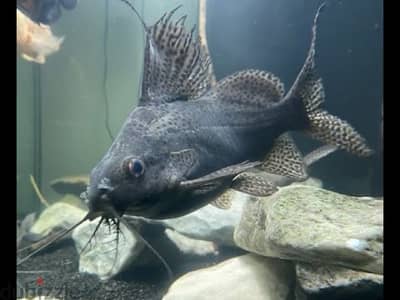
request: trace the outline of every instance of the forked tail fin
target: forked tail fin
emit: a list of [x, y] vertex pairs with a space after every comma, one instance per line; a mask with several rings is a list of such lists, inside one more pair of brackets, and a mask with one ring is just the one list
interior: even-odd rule
[[325, 97], [322, 80], [316, 72], [315, 59], [315, 47], [318, 19], [321, 11], [325, 4], [324, 2], [319, 8], [315, 16], [312, 31], [312, 36], [311, 45], [305, 62], [295, 82], [286, 97], [293, 98], [299, 98], [303, 101], [309, 122], [309, 126], [306, 131], [311, 137], [320, 141], [326, 144], [334, 145], [341, 149], [345, 150], [356, 155], [364, 157], [371, 155], [373, 152], [366, 143], [365, 139], [347, 122], [329, 113], [321, 108]]

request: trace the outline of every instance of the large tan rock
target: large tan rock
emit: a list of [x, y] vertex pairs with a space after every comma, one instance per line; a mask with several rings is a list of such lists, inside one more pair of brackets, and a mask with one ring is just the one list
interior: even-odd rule
[[337, 265], [359, 270], [381, 274], [383, 273], [383, 201], [367, 197], [355, 197], [344, 195], [323, 189], [309, 186], [293, 185], [281, 189], [270, 197], [261, 198], [257, 201], [249, 201], [244, 209], [240, 223], [235, 230], [234, 238], [237, 245], [242, 248], [261, 255], [293, 260]]
[[364, 272], [356, 271], [341, 267], [329, 265], [321, 265], [302, 263], [298, 263], [296, 266], [297, 288], [300, 289], [299, 293], [311, 296], [317, 295], [323, 299], [324, 296], [337, 295], [338, 300], [340, 297], [348, 299], [352, 298], [357, 299], [363, 299], [365, 295], [369, 295], [368, 299], [372, 299], [373, 295], [377, 299], [383, 299], [383, 275]]

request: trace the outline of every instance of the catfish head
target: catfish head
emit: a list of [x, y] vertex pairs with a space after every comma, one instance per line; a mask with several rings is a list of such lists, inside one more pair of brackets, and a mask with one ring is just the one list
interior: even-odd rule
[[[184, 175], [187, 171], [189, 166], [186, 166], [182, 163], [177, 163], [177, 153], [170, 153], [159, 146], [155, 145], [150, 147], [148, 141], [137, 138], [134, 143], [124, 144], [117, 139], [113, 146], [105, 156], [95, 167], [91, 172], [89, 185], [85, 196], [90, 211], [93, 212], [93, 217], [102, 216], [113, 217], [112, 211], [116, 211], [121, 216], [126, 212], [133, 215], [141, 216], [146, 216], [158, 207], [158, 202], [162, 199], [168, 202], [169, 194], [176, 192], [179, 188], [179, 183], [184, 180]], [[121, 152], [121, 148], [128, 149]], [[123, 134], [120, 138], [124, 138]]]

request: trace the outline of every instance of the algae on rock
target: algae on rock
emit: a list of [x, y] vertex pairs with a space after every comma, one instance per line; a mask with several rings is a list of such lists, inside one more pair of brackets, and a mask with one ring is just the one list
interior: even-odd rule
[[383, 201], [368, 197], [357, 197], [344, 195], [323, 189], [309, 186], [294, 185], [282, 188], [272, 196], [261, 198], [254, 202], [250, 201], [245, 206], [239, 226], [236, 227], [234, 236], [235, 242], [241, 248], [261, 255], [293, 260], [338, 265], [358, 270], [381, 274], [383, 273]]

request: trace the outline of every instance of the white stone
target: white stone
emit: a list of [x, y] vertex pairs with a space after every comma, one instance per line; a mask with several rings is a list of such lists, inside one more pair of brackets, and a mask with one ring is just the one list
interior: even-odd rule
[[291, 184], [294, 185], [306, 185], [321, 188], [323, 188], [323, 184], [322, 180], [319, 179], [314, 177], [310, 177], [305, 180], [306, 181], [300, 182], [295, 182]]
[[230, 259], [211, 267], [190, 272], [177, 279], [171, 286], [162, 300], [203, 300], [207, 299], [230, 300], [286, 300], [291, 293], [294, 282], [294, 268], [291, 262], [249, 254]]
[[181, 251], [186, 254], [193, 254], [202, 256], [209, 255], [218, 255], [217, 247], [214, 242], [206, 241], [195, 239], [189, 238], [182, 234], [170, 229], [166, 229], [165, 233], [168, 237], [177, 247]]
[[[117, 246], [116, 235], [112, 228], [110, 233], [109, 228], [106, 224], [102, 224], [92, 239], [90, 244], [87, 244], [95, 229], [100, 219], [98, 218], [90, 222], [85, 222], [73, 231], [72, 236], [77, 250], [80, 254], [79, 263], [79, 271], [98, 275], [101, 280], [106, 280], [114, 276], [125, 269], [140, 253], [144, 247], [143, 243], [136, 238], [136, 234], [130, 231], [124, 224], [120, 224], [121, 234], [120, 232]], [[87, 246], [82, 253], [82, 249]]]
[[75, 224], [82, 220], [87, 213], [87, 211], [79, 207], [61, 201], [51, 205], [42, 212], [36, 221], [31, 228], [29, 232], [42, 235], [47, 235], [50, 231], [56, 227], [60, 227], [67, 228], [71, 227]]
[[216, 244], [234, 246], [233, 237], [234, 227], [239, 223], [244, 204], [248, 201], [251, 201], [249, 196], [243, 193], [235, 192], [233, 194], [232, 205], [228, 210], [216, 208], [210, 204], [200, 209], [182, 217], [169, 219], [160, 221], [163, 225], [191, 238], [215, 242]]
[[360, 252], [365, 250], [368, 246], [368, 245], [367, 241], [358, 239], [350, 239], [346, 242], [346, 246], [355, 251]]

